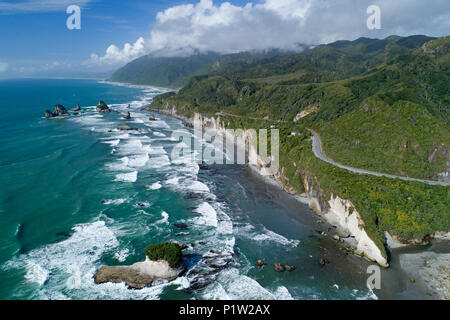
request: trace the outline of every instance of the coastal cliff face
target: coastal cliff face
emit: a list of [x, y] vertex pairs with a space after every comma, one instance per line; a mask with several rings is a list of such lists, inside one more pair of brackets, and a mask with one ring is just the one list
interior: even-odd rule
[[[349, 242], [355, 246], [355, 253], [364, 256], [370, 260], [375, 261], [380, 265], [387, 268], [389, 265], [384, 253], [368, 235], [364, 228], [365, 226], [364, 222], [352, 203], [348, 200], [342, 199], [339, 196], [327, 195], [322, 189], [314, 190], [311, 176], [305, 173], [304, 178], [304, 185], [306, 192], [302, 196], [308, 197], [309, 206], [329, 223], [337, 228], [338, 233], [342, 236], [354, 240]], [[167, 104], [162, 113], [173, 116], [192, 124], [196, 121], [200, 122], [203, 128], [216, 131], [219, 134], [236, 140], [238, 148], [246, 148], [248, 155], [248, 162], [261, 174], [276, 180], [279, 185], [287, 192], [291, 194], [296, 194], [296, 191], [288, 186], [289, 179], [284, 175], [283, 168], [272, 165], [273, 157], [263, 157], [258, 154], [255, 142], [257, 138], [253, 130], [244, 129], [237, 135], [230, 136], [230, 131], [223, 126], [220, 116], [212, 117], [207, 117], [197, 113], [190, 119], [178, 115], [176, 106]]]

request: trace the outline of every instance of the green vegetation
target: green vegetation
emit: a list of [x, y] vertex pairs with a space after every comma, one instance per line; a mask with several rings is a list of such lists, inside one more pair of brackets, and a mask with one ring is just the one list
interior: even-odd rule
[[171, 267], [177, 267], [182, 261], [182, 254], [181, 249], [179, 245], [175, 243], [169, 243], [165, 242], [167, 243], [163, 243], [151, 245], [146, 248], [146, 255], [151, 261], [166, 260]]
[[[318, 111], [301, 120], [320, 133], [328, 156], [339, 162], [360, 168], [392, 174], [428, 179], [448, 170], [450, 166], [450, 141], [449, 120], [450, 96], [447, 91], [450, 80], [450, 37], [442, 38], [427, 43], [423, 47], [415, 48], [429, 38], [420, 35], [406, 38], [392, 37], [383, 40], [360, 39], [353, 42], [346, 41], [318, 47], [300, 54], [284, 54], [270, 58], [250, 60], [247, 64], [238, 63], [233, 67], [226, 64], [222, 72], [219, 67], [209, 75], [192, 77], [178, 95], [168, 95], [157, 98], [152, 106], [161, 108], [166, 103], [176, 105], [179, 112], [189, 116], [194, 111], [210, 115], [222, 111], [238, 115], [286, 121], [293, 121], [300, 112], [313, 109]], [[367, 63], [361, 70], [361, 58]], [[231, 77], [233, 69], [237, 73]], [[252, 76], [251, 80], [242, 76]], [[253, 78], [260, 72], [259, 78]]]
[[[342, 41], [318, 47], [296, 54], [280, 54], [268, 57], [225, 56], [218, 59], [208, 74], [192, 77], [178, 93], [170, 93], [156, 97], [150, 108], [159, 110], [175, 105], [178, 113], [190, 117], [196, 112], [211, 116], [219, 113], [223, 125], [228, 128], [269, 128], [275, 125], [280, 131], [280, 163], [284, 186], [298, 193], [305, 192], [305, 180], [309, 181], [325, 202], [333, 195], [351, 201], [364, 220], [366, 231], [384, 253], [384, 231], [405, 239], [422, 239], [438, 230], [450, 230], [450, 188], [381, 177], [354, 174], [319, 160], [312, 154], [309, 127], [320, 133], [327, 155], [337, 161], [354, 167], [398, 175], [429, 179], [450, 169], [450, 97], [448, 87], [450, 80], [450, 37], [434, 39], [423, 36], [402, 37], [392, 36], [382, 40], [361, 38], [355, 41]], [[302, 112], [315, 110], [301, 118]], [[290, 136], [291, 131], [300, 132], [297, 136]]]
[[199, 72], [208, 65], [218, 58], [220, 54], [214, 53], [208, 53], [206, 54], [198, 54], [188, 57], [158, 57], [150, 55], [144, 56], [133, 61], [115, 72], [108, 80], [111, 81], [136, 84], [141, 85], [151, 85], [163, 87], [176, 88], [182, 87], [188, 78]]

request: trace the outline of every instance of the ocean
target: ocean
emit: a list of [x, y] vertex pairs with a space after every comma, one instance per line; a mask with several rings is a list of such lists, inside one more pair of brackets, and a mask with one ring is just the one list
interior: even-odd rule
[[[170, 158], [171, 151], [179, 142], [171, 136], [176, 131], [187, 130], [179, 120], [156, 114], [157, 121], [149, 121], [150, 113], [143, 110], [162, 89], [110, 84], [93, 80], [28, 79], [0, 81], [0, 221], [0, 299], [299, 299], [376, 299], [377, 295], [366, 287], [368, 261], [341, 251], [331, 236], [323, 236], [322, 232], [332, 232], [307, 205], [297, 201], [247, 167], [240, 165], [214, 165], [203, 171], [190, 157], [174, 160]], [[147, 245], [164, 241], [177, 241], [188, 245], [185, 255], [188, 272], [173, 282], [160, 282], [142, 290], [128, 290], [124, 284], [94, 284], [93, 275], [103, 265], [128, 265], [145, 259], [144, 252]], [[44, 119], [44, 111], [59, 103], [69, 110], [79, 104], [84, 110], [77, 117]], [[105, 115], [96, 112], [95, 105], [102, 99], [115, 111]], [[272, 267], [275, 262], [296, 266], [296, 271], [279, 273]], [[140, 130], [127, 132], [115, 129], [126, 123]], [[259, 258], [268, 264], [260, 269], [254, 265]], [[325, 257], [330, 263], [323, 267], [317, 261]], [[127, 111], [131, 112], [131, 121], [122, 118]]]

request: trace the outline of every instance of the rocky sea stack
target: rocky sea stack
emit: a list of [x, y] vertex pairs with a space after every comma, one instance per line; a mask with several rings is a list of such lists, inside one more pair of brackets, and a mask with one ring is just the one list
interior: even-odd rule
[[52, 113], [50, 110], [46, 110], [45, 113], [45, 117], [48, 118], [57, 117], [61, 117], [70, 116], [70, 114], [69, 114], [64, 106], [60, 104], [56, 104], [54, 108], [54, 110]]
[[81, 108], [79, 104], [77, 104], [77, 106], [75, 108], [71, 109], [71, 111], [76, 112], [81, 110]]
[[101, 284], [110, 282], [115, 283], [125, 283], [131, 289], [142, 289], [146, 287], [151, 286], [154, 281], [159, 280], [164, 280], [171, 281], [175, 279], [185, 271], [185, 267], [182, 254], [182, 250], [186, 247], [184, 245], [176, 243], [162, 243], [148, 246], [146, 250], [146, 260], [143, 262], [139, 262], [129, 266], [104, 266], [100, 268], [94, 276], [94, 283]]
[[101, 113], [107, 113], [111, 112], [110, 108], [108, 106], [104, 101], [100, 100], [96, 108], [97, 111]]
[[118, 130], [123, 131], [138, 131], [138, 128], [135, 128], [131, 127], [127, 124], [117, 127]]

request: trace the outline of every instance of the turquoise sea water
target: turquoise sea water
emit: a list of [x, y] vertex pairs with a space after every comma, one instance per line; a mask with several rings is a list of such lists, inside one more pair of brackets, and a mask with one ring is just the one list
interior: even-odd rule
[[[186, 130], [178, 119], [157, 115], [159, 121], [148, 121], [149, 113], [142, 110], [161, 89], [120, 86], [89, 80], [10, 80], [0, 82], [0, 217], [0, 299], [332, 299], [368, 299], [377, 297], [365, 287], [367, 262], [341, 252], [332, 238], [320, 236], [320, 232], [329, 230], [307, 206], [294, 200], [274, 186], [266, 183], [250, 169], [244, 166], [211, 166], [209, 170], [201, 170], [189, 157], [175, 161], [170, 158], [170, 152], [178, 142], [171, 137], [174, 131]], [[184, 276], [170, 283], [161, 283], [143, 290], [129, 290], [122, 284], [95, 285], [92, 276], [101, 265], [127, 265], [143, 260], [146, 245], [162, 241], [178, 241], [189, 245], [185, 258], [189, 270]], [[57, 102], [69, 109], [80, 103], [84, 112], [77, 116], [61, 119], [44, 119], [44, 109], [51, 109]], [[114, 129], [127, 122], [121, 118], [126, 111], [131, 111], [130, 126], [139, 128], [138, 132], [121, 132]], [[97, 113], [94, 107], [101, 98], [116, 112], [105, 115]], [[294, 272], [278, 273], [272, 268], [275, 262], [297, 266]], [[260, 270], [254, 266], [256, 259], [264, 259], [268, 265]], [[322, 268], [317, 261], [323, 256], [332, 263]], [[181, 231], [175, 224], [185, 223], [189, 227]]]

